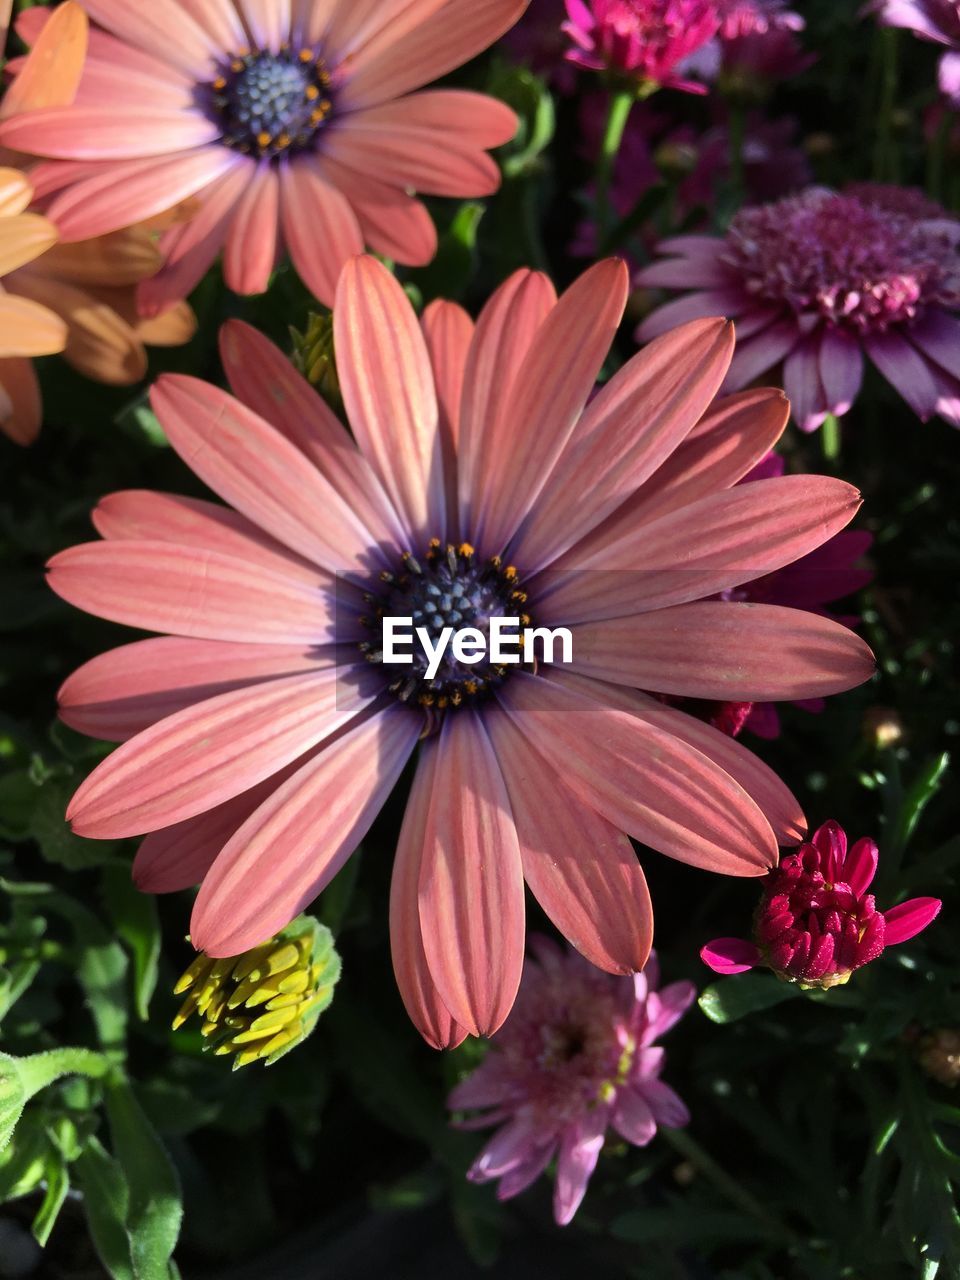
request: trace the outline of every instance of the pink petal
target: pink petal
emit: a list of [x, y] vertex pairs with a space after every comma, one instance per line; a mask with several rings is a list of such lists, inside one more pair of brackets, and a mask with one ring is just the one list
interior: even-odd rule
[[325, 42], [332, 60], [338, 63], [348, 60], [350, 68], [362, 65], [363, 60], [394, 42], [421, 24], [444, 4], [446, 0], [351, 0], [333, 5]]
[[724, 384], [724, 390], [733, 391], [741, 389], [782, 361], [793, 349], [801, 337], [795, 320], [782, 320], [770, 325], [746, 340], [739, 342]]
[[328, 737], [370, 703], [380, 691], [380, 684], [366, 669], [332, 668], [276, 679], [257, 686], [225, 693], [173, 714], [117, 748], [79, 787], [66, 813], [76, 833], [103, 840], [141, 834], [195, 816], [255, 785]]
[[609, 1114], [608, 1107], [598, 1105], [587, 1111], [580, 1120], [565, 1131], [559, 1149], [554, 1195], [554, 1216], [558, 1225], [567, 1225], [572, 1220], [584, 1197], [589, 1180], [595, 1168], [603, 1145]]
[[642, 1094], [653, 1113], [657, 1123], [669, 1128], [678, 1128], [686, 1126], [690, 1120], [690, 1112], [672, 1088], [658, 1080], [645, 1081], [642, 1087]]
[[821, 339], [819, 354], [819, 371], [828, 410], [840, 418], [848, 412], [860, 391], [863, 373], [863, 353], [859, 342], [845, 331], [835, 328], [826, 328]]
[[641, 513], [632, 529], [623, 529], [619, 538], [582, 560], [572, 572], [547, 573], [542, 589], [538, 583], [538, 618], [552, 624], [615, 617], [654, 610], [714, 595], [789, 565], [828, 540], [852, 519], [862, 502], [859, 492], [846, 482], [829, 477], [794, 475], [735, 486], [647, 523]]
[[138, 289], [138, 306], [142, 315], [151, 316], [162, 312], [174, 302], [186, 297], [200, 282], [224, 246], [235, 208], [248, 186], [253, 172], [253, 162], [248, 159], [229, 170], [222, 178], [208, 186], [198, 199], [199, 209], [186, 224], [178, 224], [162, 238], [160, 246], [165, 258], [165, 265], [157, 274], [141, 283]]
[[334, 330], [339, 379], [347, 413], [360, 447], [374, 467], [416, 539], [425, 543], [432, 536], [444, 537], [444, 487], [436, 395], [427, 347], [413, 309], [395, 278], [372, 257], [358, 257], [349, 262], [341, 275], [334, 312]]
[[267, 288], [278, 257], [279, 211], [279, 182], [275, 168], [266, 162], [257, 166], [236, 207], [227, 235], [223, 261], [224, 277], [229, 288], [238, 293], [247, 295], [263, 293]]
[[512, 553], [525, 563], [539, 566], [549, 562], [603, 520], [650, 477], [680, 443], [708, 407], [725, 374], [733, 349], [733, 327], [718, 320], [696, 321], [653, 342], [613, 377], [589, 406], [546, 483]]
[[636, 276], [635, 283], [643, 288], [674, 288], [692, 290], [729, 288], [734, 277], [732, 268], [718, 257], [703, 256], [686, 259], [661, 259], [643, 268]]
[[524, 897], [520, 848], [501, 771], [480, 717], [470, 709], [446, 719], [441, 734], [420, 873], [420, 921], [428, 966], [442, 1000], [456, 1021], [474, 1035], [491, 1035], [502, 1024], [514, 1002], [522, 971], [524, 943]]
[[817, 333], [804, 338], [795, 345], [785, 360], [783, 373], [784, 389], [791, 404], [794, 418], [802, 431], [810, 432], [822, 425], [829, 408], [820, 378], [820, 365], [819, 361], [820, 339]]
[[328, 885], [366, 834], [415, 747], [423, 724], [418, 716], [396, 703], [357, 723], [335, 739], [274, 792], [229, 840], [205, 878], [191, 916], [191, 938], [196, 948], [216, 957], [238, 955], [281, 929]]
[[638, 344], [645, 344], [668, 333], [675, 328], [697, 320], [736, 316], [744, 307], [744, 301], [735, 290], [728, 288], [699, 291], [673, 300], [655, 309], [635, 331], [635, 338]]
[[941, 910], [942, 902], [936, 898], [922, 897], [909, 900], [884, 912], [885, 925], [884, 938], [884, 945], [895, 945], [911, 939], [922, 931], [934, 920]]
[[225, 372], [235, 395], [297, 447], [312, 462], [369, 531], [369, 546], [382, 549], [384, 566], [392, 563], [409, 538], [372, 468], [338, 418], [280, 350], [257, 330], [239, 320], [230, 320], [220, 331], [220, 352]]
[[701, 948], [700, 957], [707, 966], [717, 973], [728, 975], [735, 975], [748, 971], [762, 962], [761, 954], [755, 945], [743, 939], [726, 937], [716, 939]]
[[[340, 117], [325, 142], [325, 154], [334, 160], [392, 184], [426, 194], [460, 197], [490, 195], [500, 186], [500, 171], [495, 161], [485, 152], [454, 132], [444, 135], [432, 129], [406, 129], [366, 119], [372, 112], [362, 111]], [[389, 108], [376, 108], [378, 113]]]
[[572, 434], [616, 333], [626, 302], [629, 278], [622, 261], [613, 258], [592, 267], [573, 283], [546, 317], [518, 372], [510, 411], [491, 422], [485, 433], [474, 519], [478, 537], [491, 552], [501, 552], [533, 505], [542, 486], [534, 477], [546, 477]]
[[486, 150], [506, 144], [514, 138], [518, 125], [516, 113], [504, 103], [487, 95], [463, 90], [440, 89], [420, 92], [407, 97], [392, 100], [380, 107], [361, 110], [350, 118], [357, 131], [375, 130], [432, 131], [441, 139], [446, 135], [456, 135], [459, 145]]
[[284, 644], [320, 644], [334, 639], [335, 608], [332, 596], [303, 582], [231, 556], [164, 542], [117, 542], [79, 544], [55, 556], [48, 566], [48, 582], [52, 589], [78, 608], [123, 625], [201, 639]]
[[462, 529], [472, 529], [476, 510], [481, 496], [481, 487], [490, 439], [501, 435], [516, 401], [515, 380], [535, 337], [556, 302], [553, 285], [544, 274], [522, 270], [513, 274], [494, 293], [480, 314], [464, 371], [459, 448], [459, 504]]
[[544, 1172], [554, 1155], [556, 1148], [555, 1142], [551, 1141], [537, 1149], [526, 1161], [515, 1166], [501, 1178], [497, 1190], [497, 1200], [504, 1201], [522, 1193]]
[[457, 455], [461, 401], [466, 363], [474, 331], [473, 321], [465, 310], [456, 304], [438, 299], [426, 308], [420, 321], [431, 363], [438, 399], [439, 419], [450, 537], [458, 538]]
[[516, 1167], [526, 1165], [537, 1150], [538, 1126], [530, 1114], [520, 1114], [499, 1130], [487, 1144], [470, 1171], [472, 1178], [485, 1181], [502, 1176]]
[[821, 696], [844, 691], [870, 679], [876, 667], [870, 648], [849, 629], [829, 619], [805, 611], [771, 605], [719, 602], [697, 602], [621, 619], [577, 625], [573, 630], [573, 670], [604, 680], [663, 693], [721, 701], [774, 701]]
[[0, 128], [0, 135], [4, 146], [54, 158], [73, 160], [134, 160], [180, 153], [216, 141], [220, 135], [219, 126], [200, 112], [125, 104], [124, 114], [118, 114], [116, 105], [48, 107], [10, 118]]
[[351, 110], [388, 101], [441, 77], [470, 60], [485, 49], [516, 22], [526, 8], [527, 0], [449, 0], [440, 9], [402, 37], [385, 42], [377, 56], [366, 57], [346, 82], [338, 100]]
[[625, 529], [633, 527], [638, 516], [651, 520], [682, 508], [708, 494], [729, 488], [746, 475], [755, 463], [766, 454], [783, 432], [789, 417], [789, 405], [781, 391], [761, 388], [742, 392], [717, 400], [696, 426], [630, 499], [578, 544], [563, 562], [571, 567], [618, 538]]
[[901, 395], [921, 421], [926, 421], [936, 413], [938, 394], [937, 386], [926, 361], [922, 354], [895, 331], [891, 330], [884, 334], [875, 334], [863, 339], [868, 354], [881, 373]]
[[366, 567], [371, 536], [340, 496], [298, 450], [265, 421], [227, 393], [196, 378], [164, 374], [154, 386], [150, 401], [173, 447], [185, 461], [217, 494], [285, 545], [333, 573]]
[[275, 678], [330, 665], [334, 660], [334, 650], [315, 650], [302, 646], [260, 645], [159, 637], [125, 645], [94, 657], [69, 676], [58, 693], [60, 719], [79, 732], [111, 741], [124, 741], [167, 716], [193, 704], [228, 691]]
[[434, 259], [437, 249], [437, 234], [435, 225], [424, 205], [400, 187], [382, 181], [370, 174], [360, 173], [326, 155], [317, 156], [316, 165], [329, 183], [342, 192], [350, 202], [365, 242], [376, 252], [403, 264], [412, 266], [425, 265]]
[[[670, 985], [659, 991], [650, 991], [647, 1000], [646, 1023], [639, 1041], [644, 1047], [646, 1052], [650, 1052], [649, 1046], [671, 1029], [684, 1015], [696, 997], [697, 991], [692, 982], [681, 981]], [[654, 1074], [650, 1071], [651, 1061], [647, 1058], [644, 1064], [647, 1069], [647, 1075]]]
[[235, 0], [180, 0], [180, 7], [187, 11], [196, 22], [222, 50], [238, 50], [245, 45], [246, 34], [237, 11]]
[[93, 168], [89, 176], [72, 183], [50, 203], [47, 215], [58, 225], [63, 241], [80, 241], [126, 227], [159, 215], [202, 191], [233, 168], [247, 168], [249, 161], [226, 147], [209, 145], [168, 157], [154, 157]]
[[453, 1048], [462, 1041], [468, 1033], [451, 1016], [437, 991], [427, 963], [419, 917], [419, 885], [430, 801], [433, 791], [436, 766], [436, 742], [427, 741], [421, 748], [418, 765], [405, 811], [395, 856], [390, 895], [390, 932], [393, 967], [402, 1000], [409, 1016], [426, 1041], [437, 1049]]
[[131, 5], [128, 0], [84, 0], [84, 6], [90, 16], [109, 32], [152, 55], [159, 57], [195, 80], [201, 81], [209, 79], [217, 57], [222, 55], [213, 38], [189, 14], [177, 0], [150, 0], [149, 5]]
[[525, 738], [505, 713], [492, 707], [485, 712], [484, 723], [503, 771], [517, 830], [525, 880], [548, 917], [573, 946], [597, 967], [614, 974], [641, 971], [649, 954], [653, 936], [653, 910], [643, 872], [628, 838], [607, 820], [585, 805], [562, 785], [540, 758], [530, 752]]
[[641, 1094], [627, 1086], [618, 1091], [612, 1114], [612, 1126], [627, 1141], [636, 1146], [646, 1146], [656, 1134], [657, 1125], [652, 1112]]
[[724, 874], [756, 876], [777, 863], [777, 849], [772, 830], [757, 805], [734, 779], [705, 755], [656, 725], [621, 709], [607, 706], [555, 681], [516, 673], [502, 691], [501, 702], [529, 744], [552, 767], [561, 771], [565, 783], [590, 807], [640, 841], [674, 858]]
[[327, 306], [333, 305], [340, 273], [348, 260], [363, 251], [363, 239], [357, 219], [346, 197], [325, 179], [319, 164], [299, 158], [283, 163], [280, 168], [283, 234], [294, 265], [306, 286]]
[[272, 52], [278, 52], [283, 44], [289, 40], [291, 21], [291, 0], [235, 0], [246, 20], [248, 28], [255, 39], [256, 47], [268, 49]]
[[875, 842], [865, 837], [855, 842], [844, 860], [840, 878], [848, 884], [854, 894], [859, 897], [865, 893], [874, 879], [879, 861], [879, 851]]
[[602, 703], [606, 706], [633, 714], [674, 736], [711, 760], [732, 777], [759, 806], [781, 845], [796, 845], [804, 838], [808, 824], [798, 800], [775, 772], [756, 755], [736, 740], [701, 719], [666, 705], [659, 700], [641, 692], [575, 675], [566, 670], [554, 669], [547, 677], [552, 681]]
[[101, 537], [109, 540], [160, 541], [200, 550], [210, 550], [255, 563], [284, 576], [316, 586], [319, 580], [332, 586], [332, 579], [264, 533], [255, 525], [229, 508], [202, 500], [144, 490], [114, 493], [102, 499], [90, 516]]

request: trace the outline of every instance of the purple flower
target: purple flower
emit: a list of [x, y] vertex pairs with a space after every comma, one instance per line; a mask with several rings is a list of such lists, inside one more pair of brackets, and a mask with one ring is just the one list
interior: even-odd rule
[[649, 91], [659, 87], [670, 87], [694, 93], [705, 93], [705, 86], [683, 77], [682, 63], [710, 40], [717, 30], [719, 19], [715, 0], [565, 0], [568, 19], [562, 26], [574, 45], [565, 55], [571, 62], [590, 69], [612, 71], [636, 80]]
[[873, 185], [867, 194], [837, 193], [818, 187], [765, 206], [740, 210], [725, 237], [679, 236], [660, 243], [660, 252], [671, 256], [640, 271], [638, 284], [695, 291], [654, 311], [637, 330], [643, 342], [689, 319], [725, 313], [736, 320], [740, 343], [724, 386], [736, 390], [783, 362], [783, 382], [797, 422], [806, 431], [816, 430], [829, 414], [844, 415], [860, 393], [864, 351], [924, 422], [935, 414], [960, 427], [960, 323], [953, 314], [960, 306], [960, 225], [940, 209], [937, 217], [913, 215], [905, 210], [903, 189]]
[[877, 871], [879, 851], [872, 839], [861, 838], [848, 850], [846, 833], [831, 819], [767, 876], [763, 895], [754, 919], [753, 940], [718, 938], [701, 949], [701, 959], [716, 972], [733, 976], [758, 966], [770, 967], [780, 978], [807, 987], [829, 988], [847, 982], [854, 971], [879, 957], [885, 948], [908, 940], [924, 930], [940, 912], [941, 901], [933, 898], [915, 898], [882, 912], [867, 891]]
[[883, 25], [909, 29], [922, 39], [946, 46], [950, 50], [941, 57], [939, 72], [939, 88], [954, 106], [960, 107], [960, 0], [876, 0], [871, 8]]
[[641, 974], [620, 977], [599, 971], [574, 951], [566, 951], [542, 936], [531, 941], [535, 956], [527, 959], [516, 1004], [480, 1067], [453, 1090], [447, 1103], [453, 1110], [479, 1113], [459, 1123], [464, 1129], [500, 1125], [471, 1168], [467, 1177], [476, 1182], [499, 1180], [498, 1199], [511, 1199], [532, 1184], [556, 1157], [554, 1215], [559, 1226], [569, 1224], [581, 1203], [610, 1125], [628, 1143], [644, 1147], [654, 1138], [658, 1125], [681, 1127], [689, 1122], [689, 1111], [674, 1091], [660, 1080], [666, 1052], [654, 1043], [681, 1018], [697, 994], [691, 982], [678, 982], [658, 991], [658, 965], [653, 952]]

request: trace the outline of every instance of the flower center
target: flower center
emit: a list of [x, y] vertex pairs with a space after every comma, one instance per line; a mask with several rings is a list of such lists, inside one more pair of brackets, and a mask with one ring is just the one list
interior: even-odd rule
[[[383, 666], [389, 688], [400, 701], [444, 711], [490, 694], [518, 665], [491, 661], [492, 619], [517, 618], [521, 629], [531, 625], [531, 619], [523, 610], [527, 598], [514, 566], [504, 566], [499, 557], [481, 561], [467, 542], [456, 547], [433, 539], [421, 560], [406, 552], [396, 570], [381, 573], [382, 591], [364, 596], [370, 612], [359, 619], [372, 636], [359, 647], [369, 662]], [[411, 660], [403, 664], [391, 657], [390, 650], [399, 651], [384, 629], [386, 618], [410, 619], [402, 652]], [[457, 656], [451, 635], [471, 627], [482, 639], [471, 645], [476, 660], [468, 662]], [[513, 626], [502, 633], [522, 663], [522, 647], [511, 641], [520, 631]]]
[[956, 252], [957, 235], [946, 221], [918, 219], [879, 202], [817, 189], [766, 206], [744, 210], [735, 217], [728, 232], [726, 260], [756, 301], [786, 305], [799, 315], [818, 317], [860, 335], [884, 332], [893, 326], [912, 323], [930, 303], [954, 306], [960, 296], [960, 255]]
[[231, 59], [210, 87], [212, 113], [222, 129], [222, 142], [229, 147], [258, 158], [272, 158], [285, 152], [298, 152], [311, 146], [317, 133], [326, 123], [333, 109], [330, 93], [330, 74], [322, 57], [314, 49], [304, 48], [299, 50], [285, 49], [276, 54], [264, 51], [244, 52]]

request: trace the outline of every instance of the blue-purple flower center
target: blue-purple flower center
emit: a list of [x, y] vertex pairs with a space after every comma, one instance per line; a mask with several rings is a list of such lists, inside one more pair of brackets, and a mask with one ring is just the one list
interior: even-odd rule
[[227, 146], [258, 158], [269, 158], [310, 148], [333, 111], [330, 74], [321, 56], [312, 48], [282, 50], [278, 53], [258, 51], [239, 54], [224, 65], [222, 72], [210, 87], [212, 113], [222, 129], [221, 141]]
[[[444, 545], [435, 538], [421, 559], [406, 553], [395, 571], [381, 574], [382, 590], [366, 595], [367, 612], [360, 620], [371, 637], [359, 645], [368, 662], [382, 666], [391, 692], [402, 702], [442, 712], [489, 695], [519, 664], [500, 665], [489, 660], [491, 618], [518, 618], [520, 624], [507, 634], [519, 636], [519, 629], [532, 625], [525, 608], [527, 597], [520, 584], [517, 570], [496, 557], [482, 561], [470, 544]], [[433, 677], [428, 676], [430, 657], [416, 631], [422, 628], [432, 648], [441, 642], [445, 628], [457, 632], [471, 627], [484, 638], [486, 650], [478, 662], [461, 662], [448, 642]], [[402, 650], [413, 658], [411, 663], [394, 663], [385, 652], [384, 618], [410, 618], [408, 632], [414, 639]]]

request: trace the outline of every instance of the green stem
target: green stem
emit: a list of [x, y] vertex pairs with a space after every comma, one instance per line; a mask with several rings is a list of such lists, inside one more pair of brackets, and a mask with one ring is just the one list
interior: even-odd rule
[[824, 458], [832, 463], [840, 457], [841, 443], [840, 424], [838, 418], [833, 414], [828, 414], [821, 427], [821, 440]]
[[65, 1075], [80, 1075], [96, 1079], [101, 1078], [110, 1070], [111, 1064], [106, 1056], [98, 1052], [82, 1048], [64, 1047], [36, 1054], [17, 1060], [18, 1075], [29, 1098]]
[[596, 172], [596, 199], [599, 236], [601, 240], [606, 236], [610, 222], [610, 191], [615, 164], [627, 122], [636, 98], [635, 92], [631, 89], [619, 89], [611, 91], [604, 134]]
[[765, 1207], [706, 1152], [686, 1130], [661, 1128], [657, 1131], [674, 1149], [710, 1180], [725, 1197], [745, 1212], [764, 1224], [767, 1229], [793, 1244], [800, 1243], [791, 1230], [769, 1213]]
[[893, 118], [898, 82], [897, 31], [884, 27], [879, 33], [881, 40], [881, 69], [880, 98], [874, 158], [874, 176], [877, 181], [896, 181], [898, 165], [895, 153]]

